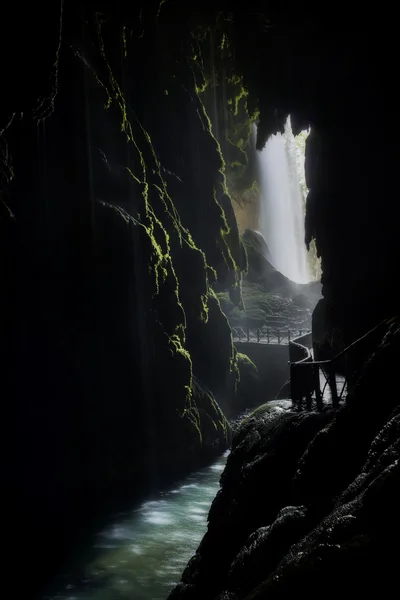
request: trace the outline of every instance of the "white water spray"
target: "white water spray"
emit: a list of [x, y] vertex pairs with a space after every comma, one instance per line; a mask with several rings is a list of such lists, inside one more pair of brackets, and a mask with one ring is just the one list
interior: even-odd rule
[[307, 263], [307, 253], [304, 241], [304, 217], [302, 192], [300, 187], [296, 163], [296, 144], [288, 117], [283, 136], [279, 133], [270, 137], [264, 149], [257, 153], [259, 162], [261, 191], [260, 210], [260, 230], [266, 240], [274, 267], [294, 282], [305, 283], [310, 280]]

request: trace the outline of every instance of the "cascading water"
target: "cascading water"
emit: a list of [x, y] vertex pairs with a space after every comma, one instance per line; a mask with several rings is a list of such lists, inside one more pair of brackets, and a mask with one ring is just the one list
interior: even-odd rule
[[304, 221], [303, 198], [299, 182], [296, 160], [296, 144], [288, 117], [283, 136], [279, 133], [270, 137], [264, 149], [257, 153], [259, 165], [261, 192], [260, 209], [260, 231], [264, 236], [269, 249], [273, 266], [294, 282], [305, 283], [310, 280], [307, 263], [307, 253], [304, 241]]

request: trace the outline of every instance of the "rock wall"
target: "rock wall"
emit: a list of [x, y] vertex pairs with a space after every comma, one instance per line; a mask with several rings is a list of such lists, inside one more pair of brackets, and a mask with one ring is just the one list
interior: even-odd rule
[[[373, 134], [364, 127], [365, 119], [363, 112], [374, 101], [370, 96], [355, 125], [339, 130], [321, 128], [313, 130], [306, 152], [309, 163], [308, 174], [309, 196], [307, 200], [307, 238], [314, 236], [322, 259], [324, 298], [315, 317], [316, 333], [322, 344], [330, 337], [333, 355], [382, 319], [397, 314], [396, 294], [392, 275], [399, 260], [399, 252], [396, 236], [397, 209], [392, 202], [392, 194], [396, 185], [393, 171], [395, 160], [391, 147], [385, 141], [385, 132], [378, 126]], [[383, 147], [388, 148], [383, 161], [381, 152]]]
[[288, 345], [266, 344], [253, 342], [235, 342], [235, 346], [239, 353], [244, 353], [253, 361], [257, 368], [260, 376], [261, 387], [257, 399], [254, 403], [248, 405], [248, 407], [255, 406], [270, 400], [274, 399], [281, 388], [289, 379], [289, 349]]
[[[151, 11], [140, 21], [93, 4], [69, 2], [50, 13], [46, 29], [41, 14], [34, 14], [18, 51], [8, 53], [16, 68], [5, 73], [4, 89], [10, 90], [0, 115], [1, 169], [0, 274], [3, 290], [0, 323], [6, 421], [13, 424], [7, 444], [10, 459], [5, 478], [18, 518], [18, 535], [42, 541], [26, 567], [24, 585], [32, 593], [67, 556], [72, 545], [108, 510], [139, 500], [143, 495], [207, 461], [228, 446], [231, 431], [221, 406], [227, 411], [238, 388], [238, 363], [230, 328], [211, 286], [216, 282], [240, 304], [241, 249], [232, 207], [226, 190], [223, 160], [198, 93], [187, 50], [182, 54], [168, 28], [158, 26]], [[35, 71], [26, 75], [27, 95], [11, 78], [20, 67], [17, 57], [30, 52]], [[20, 37], [19, 21], [10, 20], [11, 39]], [[159, 52], [159, 40], [171, 43], [168, 53]], [[140, 36], [140, 27], [146, 27], [146, 37]]]
[[350, 394], [346, 405], [336, 412], [328, 410], [321, 413], [293, 413], [277, 402], [257, 410], [245, 420], [235, 435], [226, 468], [221, 477], [221, 487], [210, 509], [208, 531], [183, 574], [182, 581], [170, 595], [170, 599], [199, 600], [203, 598], [223, 600], [246, 600], [287, 597], [301, 593], [313, 599], [319, 598], [322, 590], [330, 598], [371, 592], [388, 596], [397, 584], [396, 558], [393, 548], [400, 532], [400, 522], [398, 514], [399, 492], [400, 417], [396, 382], [392, 375], [400, 345], [400, 329], [398, 323], [390, 327], [377, 350], [366, 363], [357, 385]]

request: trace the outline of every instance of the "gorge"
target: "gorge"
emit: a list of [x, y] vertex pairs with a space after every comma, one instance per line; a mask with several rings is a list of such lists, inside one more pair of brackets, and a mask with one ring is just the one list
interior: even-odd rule
[[[397, 278], [400, 251], [396, 142], [386, 120], [396, 96], [396, 22], [382, 6], [370, 11], [339, 2], [330, 13], [323, 7], [252, 0], [238, 7], [229, 1], [190, 3], [180, 1], [61, 0], [48, 6], [8, 4], [1, 8], [2, 103], [0, 109], [0, 347], [3, 401], [6, 519], [4, 547], [10, 550], [10, 577], [16, 596], [42, 599], [50, 583], [93, 539], [109, 515], [137, 509], [154, 496], [170, 492], [174, 483], [210, 467], [231, 449], [209, 514], [208, 529], [170, 597], [191, 600], [244, 600], [284, 597], [304, 591], [311, 598], [372, 592], [384, 596], [397, 587], [394, 546], [399, 534], [399, 412], [396, 371], [399, 341]], [[275, 410], [255, 365], [238, 346], [234, 330], [291, 329], [312, 329], [313, 360], [328, 361], [362, 338], [337, 364], [349, 393], [337, 410], [328, 405], [321, 411]], [[309, 281], [292, 257], [286, 265], [274, 261], [272, 216], [266, 218], [264, 238], [257, 233], [262, 183], [256, 160], [284, 136], [289, 114], [293, 136], [309, 130], [305, 145], [306, 208], [303, 245], [321, 257], [322, 281]], [[239, 425], [231, 425], [243, 411], [257, 409]], [[20, 554], [22, 539], [30, 556]]]

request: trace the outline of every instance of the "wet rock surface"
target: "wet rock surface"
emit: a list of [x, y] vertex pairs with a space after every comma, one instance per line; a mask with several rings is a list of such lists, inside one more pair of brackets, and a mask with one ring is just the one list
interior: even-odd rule
[[236, 430], [232, 450], [221, 478], [221, 488], [210, 510], [208, 531], [183, 574], [181, 584], [170, 594], [170, 599], [248, 600], [280, 598], [301, 594], [309, 598], [342, 596], [347, 597], [368, 593], [389, 594], [396, 581], [396, 543], [400, 531], [399, 506], [400, 474], [400, 407], [393, 374], [400, 345], [400, 327], [393, 323], [375, 353], [367, 360], [356, 387], [351, 390], [346, 405], [335, 413], [328, 409], [321, 413], [293, 413], [289, 402], [277, 401], [261, 407], [248, 416]]

